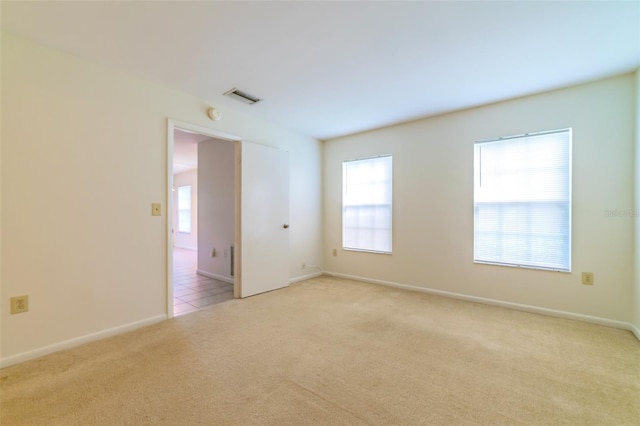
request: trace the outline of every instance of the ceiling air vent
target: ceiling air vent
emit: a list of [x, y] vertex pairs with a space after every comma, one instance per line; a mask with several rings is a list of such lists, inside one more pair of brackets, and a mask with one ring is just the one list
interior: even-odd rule
[[247, 104], [252, 104], [256, 103], [260, 101], [260, 99], [256, 97], [241, 91], [236, 88], [232, 88], [222, 95], [228, 96], [232, 98]]

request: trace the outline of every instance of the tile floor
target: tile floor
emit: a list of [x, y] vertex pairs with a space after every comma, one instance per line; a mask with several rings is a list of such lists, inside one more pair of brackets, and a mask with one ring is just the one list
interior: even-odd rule
[[173, 276], [174, 316], [181, 315], [199, 310], [228, 300], [233, 299], [233, 284], [228, 283], [196, 274], [197, 264], [197, 251], [175, 248], [173, 255]]

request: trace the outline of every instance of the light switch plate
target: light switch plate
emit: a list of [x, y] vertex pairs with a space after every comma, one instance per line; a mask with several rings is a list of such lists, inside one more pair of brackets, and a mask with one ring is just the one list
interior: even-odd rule
[[159, 203], [152, 203], [152, 216], [161, 216], [161, 204]]

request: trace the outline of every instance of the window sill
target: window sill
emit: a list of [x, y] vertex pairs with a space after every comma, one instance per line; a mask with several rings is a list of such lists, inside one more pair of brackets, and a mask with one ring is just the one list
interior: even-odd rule
[[352, 248], [342, 247], [342, 250], [346, 251], [359, 252], [365, 253], [378, 254], [391, 255], [393, 251], [378, 251], [374, 250], [360, 249]]

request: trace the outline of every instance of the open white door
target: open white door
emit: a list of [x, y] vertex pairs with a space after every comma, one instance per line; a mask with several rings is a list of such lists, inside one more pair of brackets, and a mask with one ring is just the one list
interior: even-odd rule
[[240, 290], [238, 295], [242, 298], [288, 286], [289, 234], [289, 170], [288, 153], [274, 148], [243, 141], [240, 144], [241, 178], [240, 183], [241, 187], [240, 208], [241, 223], [240, 236]]

